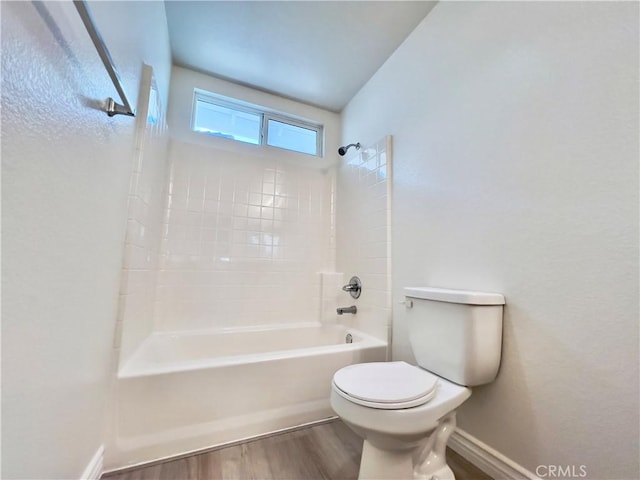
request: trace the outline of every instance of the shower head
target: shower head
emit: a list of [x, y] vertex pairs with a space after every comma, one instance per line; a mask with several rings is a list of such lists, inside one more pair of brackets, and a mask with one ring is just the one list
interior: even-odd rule
[[355, 146], [358, 151], [361, 147], [361, 145], [358, 141], [358, 143], [353, 143], [346, 146], [343, 146], [338, 149], [338, 152], [340, 156], [344, 156], [351, 147]]

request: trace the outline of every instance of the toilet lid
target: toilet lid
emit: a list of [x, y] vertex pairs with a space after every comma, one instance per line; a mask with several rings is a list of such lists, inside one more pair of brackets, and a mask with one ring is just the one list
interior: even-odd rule
[[355, 403], [375, 408], [392, 409], [413, 407], [424, 404], [435, 396], [438, 377], [426, 371], [405, 362], [378, 362], [350, 365], [339, 370], [334, 376], [333, 383], [338, 388], [337, 392]]

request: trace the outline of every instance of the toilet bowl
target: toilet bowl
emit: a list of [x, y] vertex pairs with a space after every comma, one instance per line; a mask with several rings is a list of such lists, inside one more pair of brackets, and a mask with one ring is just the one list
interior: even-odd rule
[[[353, 364], [336, 372], [332, 385], [331, 405], [336, 414], [355, 432], [364, 439], [363, 454], [359, 479], [402, 479], [423, 478], [454, 479], [446, 464], [445, 450], [447, 441], [455, 426], [454, 410], [471, 395], [471, 390], [448, 381], [419, 368], [403, 362]], [[440, 449], [435, 448], [436, 440]], [[402, 380], [412, 380], [403, 384]]]
[[456, 426], [455, 410], [472, 395], [469, 386], [489, 383], [496, 378], [500, 361], [504, 297], [500, 294], [462, 291], [427, 287], [405, 289], [410, 341], [419, 367], [402, 361], [355, 364], [342, 368], [335, 373], [331, 388], [331, 405], [336, 414], [357, 434], [363, 438], [363, 451], [358, 479], [402, 480], [417, 479], [440, 480], [455, 480], [454, 474], [446, 463], [446, 445]]

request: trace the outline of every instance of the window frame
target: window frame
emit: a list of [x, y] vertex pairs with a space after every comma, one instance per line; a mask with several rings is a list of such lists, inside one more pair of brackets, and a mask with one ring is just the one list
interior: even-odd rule
[[[307, 155], [314, 157], [323, 158], [324, 128], [322, 124], [312, 122], [297, 117], [239, 100], [227, 97], [196, 88], [195, 87], [193, 97], [190, 130], [195, 133], [208, 135], [251, 145], [290, 151], [300, 154]], [[201, 101], [233, 110], [246, 113], [257, 115], [261, 118], [258, 144], [242, 141], [195, 130], [197, 105], [197, 101]], [[310, 130], [316, 133], [316, 154], [303, 152], [293, 149], [268, 144], [268, 124], [269, 120], [287, 124], [293, 126]]]

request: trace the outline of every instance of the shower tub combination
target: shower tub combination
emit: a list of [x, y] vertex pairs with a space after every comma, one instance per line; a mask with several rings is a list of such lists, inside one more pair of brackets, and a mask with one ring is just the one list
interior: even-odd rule
[[332, 375], [340, 368], [355, 363], [386, 360], [387, 343], [359, 331], [336, 324], [307, 323], [275, 328], [250, 330], [176, 333], [156, 333], [147, 338], [118, 373], [113, 442], [107, 462], [107, 469], [119, 468], [227, 444], [335, 416], [329, 405]]

